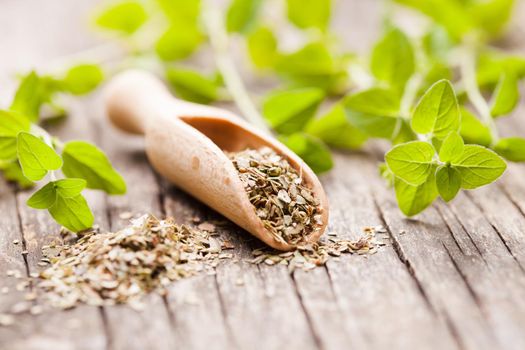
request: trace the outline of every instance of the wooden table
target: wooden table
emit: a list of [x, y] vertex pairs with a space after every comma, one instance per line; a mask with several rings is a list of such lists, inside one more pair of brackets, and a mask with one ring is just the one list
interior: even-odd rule
[[[284, 266], [257, 266], [247, 262], [254, 243], [246, 233], [233, 225], [220, 233], [236, 244], [234, 254], [242, 260], [217, 266], [215, 275], [202, 275], [173, 284], [166, 299], [156, 295], [149, 296], [145, 311], [138, 313], [127, 306], [101, 307], [82, 306], [66, 312], [54, 311], [37, 316], [21, 315], [13, 327], [0, 327], [0, 349], [302, 349], [525, 349], [525, 203], [524, 166], [512, 164], [501, 181], [494, 185], [461, 195], [448, 206], [440, 202], [412, 220], [405, 219], [398, 210], [392, 193], [377, 176], [376, 164], [381, 155], [370, 150], [348, 154], [337, 153], [335, 170], [322, 177], [331, 203], [331, 229], [346, 237], [357, 237], [364, 226], [385, 225], [394, 242], [371, 257], [344, 256], [310, 272], [296, 271], [291, 276]], [[121, 197], [107, 197], [99, 193], [89, 193], [89, 199], [101, 228], [116, 229], [124, 224], [119, 215], [124, 212], [174, 215], [179, 222], [188, 222], [190, 218], [215, 219], [219, 216], [177, 189], [165, 183], [153, 173], [143, 153], [141, 141], [117, 132], [106, 122], [99, 93], [70, 102], [70, 118], [55, 131], [64, 139], [80, 138], [94, 141], [107, 152], [129, 184], [128, 194]], [[94, 4], [89, 0], [0, 0], [0, 101], [5, 107], [14, 89], [13, 74], [99, 44], [101, 39], [88, 32], [86, 15]], [[6, 270], [15, 269], [28, 273], [37, 270], [41, 246], [57, 234], [58, 228], [44, 212], [28, 209], [24, 203], [29, 195], [0, 180], [0, 285], [15, 289], [16, 280], [5, 278]], [[379, 31], [381, 3], [377, 1], [340, 0], [334, 26], [343, 35], [349, 48], [360, 51], [366, 50]], [[0, 294], [0, 313], [22, 297], [21, 293]], [[505, 129], [525, 135], [523, 121], [513, 118], [505, 122]], [[24, 241], [29, 254], [23, 259], [22, 244], [14, 245], [13, 240]], [[521, 107], [514, 116], [521, 118], [524, 111]]]

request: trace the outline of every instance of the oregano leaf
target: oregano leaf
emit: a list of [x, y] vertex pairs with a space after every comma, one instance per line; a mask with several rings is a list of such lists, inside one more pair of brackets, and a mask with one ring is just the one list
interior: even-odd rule
[[461, 178], [461, 174], [455, 167], [443, 165], [439, 166], [436, 172], [436, 183], [438, 191], [440, 195], [446, 202], [450, 201], [455, 198], [461, 187], [462, 182]]
[[284, 134], [290, 134], [302, 130], [306, 124], [314, 115], [319, 105], [324, 98], [324, 94], [322, 90], [315, 88], [303, 88], [284, 91], [273, 92], [267, 97], [263, 104], [263, 115], [272, 127], [278, 132]]
[[84, 197], [80, 194], [69, 198], [63, 197], [57, 193], [57, 197], [55, 202], [48, 210], [52, 217], [61, 225], [74, 232], [78, 232], [89, 228], [93, 225], [94, 217]]
[[511, 137], [507, 138], [503, 138], [498, 141], [494, 147], [494, 150], [500, 155], [506, 159], [515, 162], [521, 162], [525, 161], [525, 139], [518, 137]]
[[9, 111], [4, 111], [0, 110], [0, 160], [9, 161], [17, 158], [17, 134], [22, 131], [28, 132], [30, 128], [30, 121], [22, 115], [18, 113]]
[[446, 80], [441, 80], [432, 85], [425, 93], [417, 105], [414, 111], [411, 124], [414, 131], [421, 134], [430, 134], [439, 139], [443, 139], [451, 132], [459, 131], [461, 120], [458, 103], [452, 86], [450, 82]]
[[43, 104], [49, 101], [52, 94], [58, 90], [60, 83], [49, 77], [40, 77], [33, 71], [23, 77], [16, 92], [13, 100], [9, 109], [12, 111], [20, 113], [31, 121], [38, 121], [40, 114], [40, 110]]
[[70, 68], [67, 72], [66, 75], [62, 81], [64, 89], [69, 92], [75, 95], [82, 95], [90, 92], [96, 88], [104, 79], [104, 74], [101, 67], [96, 64], [80, 64]]
[[174, 89], [178, 96], [186, 100], [199, 103], [206, 104], [215, 101], [219, 98], [219, 86], [216, 81], [200, 74], [199, 72], [188, 69], [178, 68], [167, 68], [166, 77], [169, 83]]
[[331, 0], [287, 0], [287, 14], [289, 19], [293, 24], [302, 29], [306, 28], [315, 27], [322, 30], [325, 30], [329, 22], [331, 11]]
[[399, 91], [403, 90], [406, 83], [415, 70], [414, 54], [413, 49], [409, 40], [403, 32], [397, 28], [393, 28], [386, 32], [373, 49], [371, 60], [371, 70], [375, 77], [380, 80], [389, 83], [391, 87]]
[[490, 129], [468, 110], [464, 107], [460, 107], [461, 115], [461, 127], [460, 133], [465, 143], [474, 144], [478, 144], [487, 147], [491, 145], [492, 141], [492, 137]]
[[62, 155], [64, 162], [62, 170], [65, 175], [70, 178], [78, 178], [86, 180], [88, 188], [104, 190], [107, 194], [122, 194], [126, 192], [126, 183], [122, 177], [113, 167], [104, 153], [100, 149], [93, 145], [82, 141], [72, 141], [65, 144]]
[[418, 185], [412, 185], [407, 183], [401, 179], [396, 177], [394, 183], [394, 187], [399, 208], [405, 215], [410, 216], [416, 215], [426, 209], [437, 198], [438, 194], [435, 176], [435, 164], [430, 170], [428, 178], [422, 183]]
[[507, 73], [502, 75], [494, 93], [492, 98], [491, 105], [491, 113], [493, 117], [497, 117], [508, 114], [515, 108], [518, 103], [519, 99], [519, 88], [518, 81], [515, 75], [511, 73]]
[[226, 27], [229, 32], [237, 32], [242, 33], [248, 31], [255, 21], [257, 16], [258, 11], [261, 4], [261, 0], [232, 0], [230, 5], [226, 14]]
[[385, 154], [385, 160], [389, 168], [395, 175], [409, 184], [414, 185], [419, 185], [425, 182], [434, 166], [433, 158], [435, 153], [434, 147], [429, 143], [421, 141], [414, 141], [397, 145]]
[[27, 200], [26, 204], [30, 207], [37, 209], [47, 209], [51, 207], [51, 206], [55, 204], [57, 195], [54, 183], [50, 182], [44, 186], [37, 191]]
[[309, 134], [315, 136], [322, 140], [326, 144], [333, 147], [347, 149], [358, 149], [367, 139], [367, 135], [351, 124], [347, 118], [342, 103], [337, 103], [329, 112], [316, 119], [312, 119], [304, 130]]
[[277, 45], [277, 40], [274, 34], [270, 28], [262, 26], [247, 35], [247, 49], [252, 62], [257, 68], [268, 68], [273, 66], [278, 58]]
[[328, 147], [320, 140], [314, 136], [299, 132], [286, 136], [284, 135], [279, 138], [284, 144], [305, 161], [315, 173], [322, 173], [330, 170], [333, 166], [333, 162], [331, 153]]
[[452, 162], [459, 159], [463, 155], [464, 144], [463, 140], [460, 135], [456, 132], [451, 132], [444, 140], [440, 148], [439, 153], [439, 157], [442, 162]]
[[17, 153], [24, 176], [28, 179], [34, 181], [40, 180], [46, 175], [48, 171], [61, 169], [62, 164], [62, 160], [52, 147], [48, 145], [39, 138], [26, 132], [19, 132], [17, 139]]
[[181, 22], [177, 21], [172, 23], [170, 27], [160, 36], [155, 46], [156, 53], [163, 61], [173, 61], [186, 58], [195, 52], [202, 42], [204, 37], [196, 23], [186, 23], [185, 21]]
[[352, 125], [354, 125], [363, 132], [370, 136], [390, 139], [393, 135], [399, 115], [400, 102], [397, 94], [391, 90], [380, 88], [371, 88], [354, 94], [348, 95], [343, 102], [347, 117]]
[[146, 21], [148, 17], [145, 9], [139, 1], [135, 1], [124, 1], [111, 5], [98, 15], [96, 19], [96, 24], [102, 28], [119, 32], [126, 35], [130, 35], [137, 31]]
[[502, 175], [506, 168], [506, 163], [501, 157], [491, 150], [479, 145], [465, 145], [463, 153], [459, 158], [450, 163], [461, 173], [462, 183], [462, 188], [469, 189], [473, 189], [493, 182]]

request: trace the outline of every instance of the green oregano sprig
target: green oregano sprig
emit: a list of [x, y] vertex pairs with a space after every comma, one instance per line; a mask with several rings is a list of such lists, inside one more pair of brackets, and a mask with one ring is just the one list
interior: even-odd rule
[[[71, 68], [62, 76], [39, 76], [34, 71], [25, 76], [22, 80], [9, 109], [0, 111], [0, 167], [6, 179], [18, 183], [21, 188], [33, 187], [37, 183], [43, 185], [27, 200], [27, 205], [33, 208], [47, 210], [58, 223], [72, 231], [78, 232], [89, 228], [93, 225], [94, 217], [82, 192], [86, 188], [99, 189], [111, 194], [122, 194], [126, 192], [126, 185], [122, 177], [113, 168], [104, 153], [95, 146], [83, 141], [73, 141], [65, 143], [52, 136], [39, 125], [42, 107], [54, 104], [57, 97], [65, 93], [77, 95], [88, 93], [98, 85], [103, 78], [102, 69], [96, 65], [82, 64]], [[59, 170], [65, 177], [61, 179]]]

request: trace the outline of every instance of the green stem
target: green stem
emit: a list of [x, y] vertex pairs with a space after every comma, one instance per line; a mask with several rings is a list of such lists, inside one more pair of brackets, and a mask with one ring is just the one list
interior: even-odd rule
[[265, 121], [255, 106], [249, 95], [242, 79], [230, 55], [229, 39], [220, 12], [212, 5], [210, 0], [205, 11], [204, 16], [213, 50], [217, 67], [222, 75], [226, 86], [238, 108], [246, 119], [251, 123], [265, 132], [269, 134], [270, 130]]
[[476, 76], [476, 49], [474, 45], [468, 43], [464, 45], [461, 58], [460, 68], [462, 79], [465, 91], [470, 101], [480, 116], [482, 120], [490, 129], [492, 136], [492, 144], [496, 143], [499, 139], [499, 134], [493, 118], [492, 117], [489, 105], [480, 92]]

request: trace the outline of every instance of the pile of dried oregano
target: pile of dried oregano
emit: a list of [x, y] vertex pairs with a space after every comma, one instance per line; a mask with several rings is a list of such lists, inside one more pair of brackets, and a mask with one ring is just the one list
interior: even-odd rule
[[[214, 224], [204, 222], [195, 228], [184, 225], [176, 225], [172, 219], [159, 220], [149, 214], [132, 221], [131, 225], [117, 232], [101, 233], [95, 230], [76, 235], [64, 231], [61, 239], [42, 248], [41, 271], [27, 278], [18, 270], [7, 270], [7, 276], [19, 280], [16, 290], [26, 292], [24, 301], [13, 304], [8, 313], [0, 313], [0, 326], [14, 323], [13, 314], [25, 313], [38, 314], [50, 307], [65, 309], [74, 307], [80, 304], [99, 305], [112, 305], [126, 302], [139, 311], [142, 307], [141, 298], [153, 291], [164, 294], [168, 285], [173, 281], [200, 273], [215, 273], [214, 269], [221, 260], [240, 260], [227, 250], [236, 248], [229, 240], [219, 237]], [[336, 233], [329, 233], [317, 243], [298, 246], [297, 251], [281, 252], [268, 248], [254, 249], [249, 264], [286, 265], [291, 273], [297, 268], [308, 270], [325, 264], [330, 257], [337, 257], [343, 254], [374, 254], [380, 246], [387, 244], [387, 232], [383, 227], [365, 228], [365, 234], [355, 241], [337, 238]], [[2, 293], [6, 294], [10, 291], [3, 286]]]

